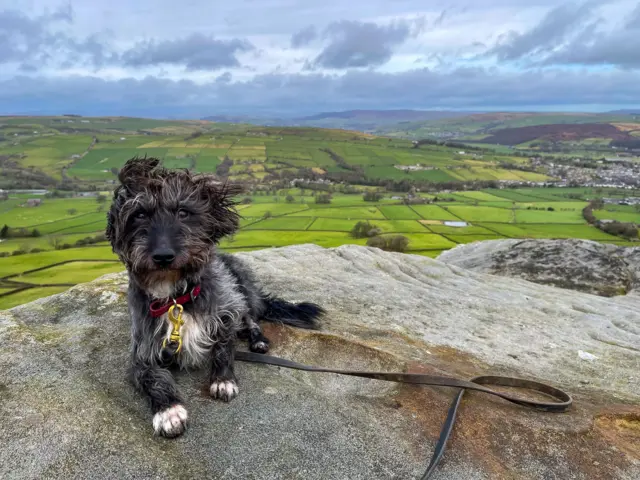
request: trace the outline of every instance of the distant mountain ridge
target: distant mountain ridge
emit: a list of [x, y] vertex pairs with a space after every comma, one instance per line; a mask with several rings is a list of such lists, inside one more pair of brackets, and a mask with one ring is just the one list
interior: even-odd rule
[[430, 121], [464, 117], [483, 112], [471, 111], [429, 110], [352, 110], [328, 112], [322, 112], [307, 116], [286, 118], [274, 116], [228, 115], [222, 114], [203, 117], [202, 120], [226, 123], [245, 123], [258, 125], [281, 126], [300, 126], [326, 128], [339, 128], [366, 131], [375, 131], [378, 127], [404, 123]]
[[437, 110], [408, 110], [351, 110], [335, 112], [323, 112], [310, 116], [298, 118], [301, 121], [310, 121], [327, 119], [331, 118], [352, 119], [356, 118], [379, 119], [383, 119], [397, 121], [408, 121], [431, 120], [446, 118], [462, 117], [481, 112], [461, 111]]

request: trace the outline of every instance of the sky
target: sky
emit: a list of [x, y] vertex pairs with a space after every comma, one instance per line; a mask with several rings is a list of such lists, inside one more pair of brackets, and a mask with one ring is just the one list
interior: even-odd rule
[[0, 114], [134, 115], [162, 118], [199, 118], [210, 115], [301, 116], [320, 112], [359, 109], [594, 111], [640, 108], [640, 0], [611, 0], [560, 2], [556, 0], [468, 0], [458, 1], [404, 0], [180, 0], [80, 0], [65, 2], [54, 0], [0, 0]]

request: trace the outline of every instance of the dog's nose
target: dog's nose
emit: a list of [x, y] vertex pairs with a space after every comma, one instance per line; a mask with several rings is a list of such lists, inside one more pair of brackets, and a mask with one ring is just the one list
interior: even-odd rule
[[158, 249], [152, 253], [152, 258], [155, 263], [160, 266], [164, 267], [169, 265], [175, 258], [175, 251], [169, 248], [162, 248]]

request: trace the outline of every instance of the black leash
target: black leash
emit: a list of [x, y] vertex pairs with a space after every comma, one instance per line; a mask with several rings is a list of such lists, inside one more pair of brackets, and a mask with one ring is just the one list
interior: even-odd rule
[[[463, 396], [466, 390], [473, 390], [496, 396], [515, 404], [547, 412], [566, 412], [573, 402], [570, 395], [554, 387], [537, 382], [523, 379], [499, 376], [478, 376], [467, 381], [448, 377], [421, 374], [370, 372], [353, 371], [310, 366], [277, 357], [249, 352], [237, 351], [234, 358], [240, 361], [265, 364], [306, 371], [332, 373], [401, 383], [459, 388], [460, 390], [450, 406], [436, 446], [426, 471], [420, 480], [426, 480], [431, 477], [443, 456], [444, 452], [455, 422], [458, 409]], [[545, 394], [554, 398], [559, 401], [547, 402], [542, 402], [525, 399], [492, 390], [482, 385], [488, 385], [523, 388]]]

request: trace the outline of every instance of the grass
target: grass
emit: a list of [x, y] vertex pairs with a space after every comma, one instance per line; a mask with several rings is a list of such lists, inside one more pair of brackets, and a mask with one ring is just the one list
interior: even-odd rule
[[597, 219], [606, 219], [615, 220], [621, 222], [640, 224], [640, 213], [624, 212], [619, 211], [597, 210], [593, 212]]
[[271, 218], [258, 221], [259, 222], [252, 223], [244, 228], [247, 230], [306, 230], [313, 221], [313, 219], [305, 217], [299, 217], [285, 216], [283, 217]]
[[508, 237], [517, 238], [553, 238], [559, 239], [570, 238], [579, 238], [583, 239], [604, 241], [611, 240], [619, 240], [619, 238], [608, 234], [590, 225], [532, 224], [499, 224], [483, 223], [481, 226]]
[[[498, 168], [501, 162], [528, 165], [528, 158], [512, 156], [513, 149], [499, 147], [481, 158], [458, 154], [459, 148], [429, 145], [414, 148], [409, 140], [384, 138], [336, 129], [251, 127], [218, 123], [169, 121], [102, 117], [85, 119], [44, 117], [35, 119], [6, 117], [2, 120], [21, 134], [10, 142], [0, 142], [0, 155], [15, 154], [18, 164], [61, 180], [64, 173], [80, 190], [90, 186], [104, 191], [113, 189], [114, 171], [135, 155], [154, 155], [170, 168], [195, 167], [196, 172], [215, 173], [226, 154], [234, 161], [232, 178], [262, 185], [269, 174], [298, 175], [298, 168], [313, 168], [315, 173], [323, 176], [327, 171], [349, 173], [321, 149], [329, 148], [373, 179], [395, 180], [416, 179], [438, 182], [457, 180], [546, 180], [543, 174]], [[585, 224], [580, 213], [587, 200], [599, 196], [616, 197], [640, 195], [634, 191], [603, 188], [500, 188], [478, 191], [440, 192], [436, 204], [406, 206], [391, 198], [406, 193], [389, 193], [384, 188], [360, 185], [358, 194], [332, 193], [331, 205], [316, 204], [311, 189], [288, 188], [268, 195], [253, 195], [251, 204], [239, 206], [241, 232], [222, 244], [229, 252], [312, 242], [329, 248], [347, 243], [365, 244], [367, 239], [352, 239], [348, 233], [358, 221], [368, 220], [387, 234], [401, 233], [410, 239], [409, 251], [431, 257], [459, 243], [498, 238], [584, 238], [627, 245], [623, 241]], [[52, 249], [46, 234], [58, 233], [66, 244], [104, 230], [106, 219], [94, 198], [44, 199], [43, 206], [31, 208], [17, 206], [33, 195], [22, 195], [0, 203], [0, 226], [5, 223], [15, 228], [37, 228], [43, 237], [0, 241], [0, 251], [12, 251], [25, 246]], [[23, 276], [26, 281], [87, 281], [106, 272], [123, 268], [119, 264], [105, 261], [116, 258], [108, 245], [104, 245], [0, 258], [0, 270], [4, 276], [69, 259], [81, 261]], [[640, 223], [640, 214], [632, 207], [606, 206], [613, 211], [597, 211], [596, 216]], [[442, 129], [459, 128], [480, 140], [481, 133], [460, 119], [443, 121]], [[36, 298], [54, 290], [35, 289], [14, 295], [19, 300]], [[362, 191], [376, 190], [385, 196], [376, 203], [364, 202]], [[432, 169], [404, 172], [395, 166], [424, 165]], [[441, 224], [446, 220], [471, 222], [471, 226], [459, 228]], [[497, 127], [491, 122], [485, 123], [486, 132]], [[94, 134], [100, 139], [88, 152]], [[330, 188], [339, 190], [344, 187], [335, 181]], [[293, 194], [295, 203], [287, 203], [285, 197]], [[66, 134], [68, 127], [84, 132]], [[204, 133], [191, 139], [190, 135], [196, 130]], [[427, 128], [414, 134], [427, 134]], [[33, 134], [34, 129], [47, 135]]]
[[427, 233], [425, 234], [412, 233], [403, 235], [409, 239], [408, 251], [414, 250], [435, 249], [443, 250], [455, 247], [455, 243], [439, 235]]
[[385, 219], [376, 206], [367, 207], [317, 208], [311, 208], [290, 214], [292, 216], [296, 216], [332, 218], [355, 219]]
[[379, 209], [386, 218], [393, 220], [405, 220], [418, 219], [422, 218], [418, 213], [407, 206], [393, 205], [395, 206], [380, 206]]
[[[33, 196], [33, 198], [41, 198], [42, 202], [40, 206], [29, 207], [27, 206], [17, 206], [0, 214], [0, 225], [6, 224], [13, 228], [28, 227], [42, 229], [46, 224], [50, 224], [59, 220], [72, 218], [87, 213], [95, 213], [99, 205], [94, 198], [51, 199]], [[77, 210], [72, 215], [68, 212], [72, 209]]]
[[[44, 250], [53, 250], [54, 248], [50, 242], [50, 238], [46, 236], [33, 238], [14, 238], [5, 240], [0, 242], [0, 252], [12, 252], [16, 250], [20, 250], [29, 251], [36, 248]], [[66, 243], [72, 245], [77, 241], [86, 237], [93, 237], [97, 232], [93, 234], [87, 234], [83, 233], [67, 235], [60, 235], [58, 240], [62, 244]]]
[[225, 240], [222, 244], [223, 248], [254, 247], [274, 247], [308, 243], [312, 243], [326, 247], [336, 247], [346, 243], [358, 243], [346, 233], [335, 232], [293, 231], [266, 231], [244, 230], [236, 234], [232, 240]]
[[495, 196], [509, 201], [518, 202], [531, 202], [540, 201], [540, 198], [525, 194], [518, 191], [508, 190], [491, 190], [490, 193]]
[[51, 279], [55, 277], [55, 283], [81, 283], [90, 281], [105, 274], [119, 272], [124, 270], [124, 266], [118, 262], [95, 262], [80, 261], [57, 266], [12, 278], [12, 280], [38, 284], [42, 284], [51, 283]]
[[428, 229], [435, 233], [447, 235], [450, 239], [451, 235], [496, 235], [492, 231], [480, 226], [454, 227], [443, 225], [428, 225]]
[[461, 197], [465, 199], [469, 199], [484, 202], [490, 201], [497, 202], [504, 201], [504, 199], [500, 197], [484, 192], [479, 191], [466, 191], [462, 192], [458, 192], [456, 196]]
[[460, 221], [457, 217], [448, 210], [452, 207], [445, 207], [445, 208], [435, 205], [415, 205], [410, 207], [425, 220], [441, 220]]
[[483, 235], [473, 234], [471, 235], [447, 235], [447, 238], [460, 244], [473, 243], [471, 242], [482, 241], [503, 239], [505, 238], [500, 236], [494, 235]]
[[[407, 220], [368, 220], [372, 225], [381, 229], [383, 233], [429, 233], [427, 229], [417, 221]], [[330, 218], [317, 218], [307, 230], [314, 231], [341, 231], [350, 232], [359, 220], [350, 220]]]
[[450, 212], [460, 219], [469, 222], [493, 222], [512, 223], [514, 219], [513, 210], [493, 207], [473, 206], [452, 206], [448, 208]]
[[251, 217], [262, 217], [265, 213], [269, 212], [274, 216], [289, 214], [309, 208], [305, 205], [295, 204], [289, 204], [282, 202], [284, 203], [277, 203], [257, 204], [251, 205], [241, 210], [241, 215]]
[[521, 209], [515, 211], [516, 223], [536, 223], [545, 224], [556, 223], [567, 224], [571, 223], [580, 224], [584, 224], [585, 221], [580, 210], [556, 211], [551, 212], [546, 210], [531, 210]]
[[104, 230], [106, 223], [106, 211], [71, 216], [49, 223], [42, 224], [36, 227], [42, 234], [57, 234], [80, 233], [88, 231]]
[[14, 274], [68, 260], [117, 260], [117, 256], [112, 252], [110, 246], [98, 246], [94, 247], [75, 248], [63, 250], [54, 250], [45, 252], [0, 258], [1, 271], [4, 276]]

